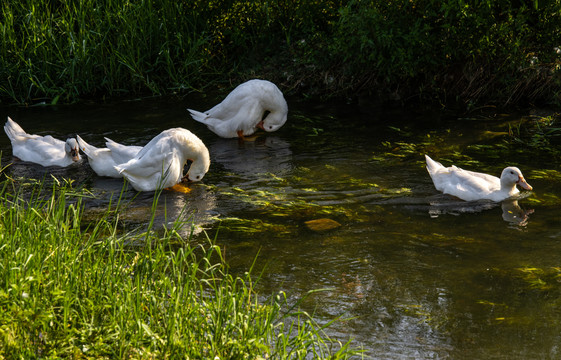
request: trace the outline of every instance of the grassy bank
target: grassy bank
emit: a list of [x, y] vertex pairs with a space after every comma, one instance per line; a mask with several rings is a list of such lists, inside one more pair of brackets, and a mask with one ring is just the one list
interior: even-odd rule
[[136, 95], [180, 93], [223, 83], [227, 89], [248, 78], [259, 77], [276, 81], [285, 92], [309, 96], [369, 96], [380, 101], [428, 101], [439, 104], [460, 103], [467, 106], [485, 103], [506, 104], [561, 104], [561, 1], [512, 2], [492, 0], [473, 2], [450, 0], [439, 2], [416, 0], [377, 1], [373, 0], [242, 1], [238, 0], [208, 1], [161, 1], [85, 0], [62, 4], [38, 0], [4, 1], [0, 9], [0, 96], [4, 102], [32, 103], [40, 101], [55, 102], [72, 102], [78, 99]]
[[285, 293], [278, 294], [264, 303], [259, 303], [250, 274], [238, 277], [228, 274], [220, 248], [209, 243], [204, 246], [193, 245], [178, 234], [177, 227], [190, 225], [177, 223], [167, 230], [125, 233], [119, 224], [117, 206], [96, 222], [88, 224], [82, 223], [82, 199], [85, 193], [57, 183], [46, 189], [38, 185], [14, 195], [13, 182], [4, 181], [0, 195], [0, 356], [7, 359], [30, 358], [188, 359], [347, 358], [356, 353], [349, 349], [348, 345], [331, 341], [308, 315], [288, 305]]

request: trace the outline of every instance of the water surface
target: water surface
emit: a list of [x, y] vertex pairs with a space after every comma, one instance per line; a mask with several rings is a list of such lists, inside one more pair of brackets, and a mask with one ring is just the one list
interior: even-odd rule
[[[8, 114], [28, 132], [64, 138], [77, 133], [94, 146], [103, 146], [105, 136], [125, 144], [143, 145], [164, 129], [180, 126], [191, 130], [203, 140], [211, 152], [211, 169], [202, 182], [191, 185], [189, 194], [164, 191], [158, 209], [158, 222], [163, 225], [182, 215], [184, 220], [193, 219], [197, 229], [193, 242], [216, 236], [234, 274], [247, 271], [257, 255], [257, 269], [266, 268], [258, 287], [263, 295], [285, 291], [294, 301], [313, 289], [326, 289], [307, 298], [302, 305], [322, 323], [338, 316], [350, 319], [331, 326], [329, 334], [344, 341], [351, 338], [373, 358], [396, 359], [540, 359], [561, 357], [561, 255], [559, 213], [559, 159], [513, 140], [511, 134], [532, 119], [524, 114], [473, 116], [399, 110], [382, 110], [363, 104], [308, 102], [289, 99], [289, 122], [277, 132], [258, 136], [245, 142], [217, 138], [212, 132], [189, 118], [186, 107], [205, 110], [218, 101], [212, 97], [193, 96], [185, 99], [154, 99], [113, 103], [50, 107], [13, 107], [0, 109], [2, 119]], [[424, 167], [424, 153], [443, 163], [498, 175], [506, 165], [517, 165], [535, 190], [518, 200], [500, 204], [485, 202], [466, 203], [436, 192]], [[15, 161], [6, 172], [16, 179], [66, 177], [90, 190], [94, 198], [87, 200], [88, 215], [103, 211], [124, 186], [122, 180], [97, 177], [85, 163], [65, 169], [43, 167]], [[122, 215], [132, 228], [147, 223], [154, 193], [140, 193]], [[322, 232], [311, 231], [305, 222], [326, 218], [340, 223], [340, 228]], [[9, 140], [0, 135], [3, 165], [12, 161]], [[137, 193], [127, 188], [126, 194], [132, 198]], [[186, 225], [185, 236], [191, 231]]]

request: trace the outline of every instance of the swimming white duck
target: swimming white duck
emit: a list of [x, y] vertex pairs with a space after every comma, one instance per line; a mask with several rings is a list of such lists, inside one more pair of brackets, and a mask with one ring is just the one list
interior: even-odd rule
[[105, 138], [107, 148], [98, 148], [89, 144], [78, 135], [77, 138], [80, 148], [86, 155], [91, 168], [99, 176], [103, 176], [117, 178], [122, 178], [122, 175], [115, 168], [116, 165], [122, 164], [134, 158], [142, 148], [141, 146], [128, 146], [117, 143], [108, 138]]
[[11, 142], [13, 155], [21, 160], [36, 163], [43, 166], [56, 166], [65, 167], [81, 160], [77, 141], [73, 138], [69, 138], [65, 141], [56, 139], [49, 135], [44, 136], [28, 134], [14, 121], [8, 116], [4, 129]]
[[190, 109], [188, 109], [193, 119], [207, 125], [209, 129], [224, 138], [242, 138], [253, 133], [259, 128], [270, 133], [277, 130], [287, 121], [288, 105], [281, 92], [275, 84], [265, 80], [253, 79], [238, 86], [220, 103], [204, 113]]
[[[172, 187], [183, 180], [200, 181], [209, 169], [210, 163], [210, 156], [208, 150], [202, 141], [188, 130], [181, 128], [173, 128], [164, 131], [155, 137], [145, 146], [140, 150], [134, 158], [125, 163], [115, 166], [116, 170], [126, 178], [136, 191], [153, 191], [158, 189]], [[192, 161], [187, 174], [183, 177], [183, 168], [188, 160]]]
[[527, 190], [532, 190], [532, 186], [527, 183], [518, 167], [508, 167], [503, 170], [500, 179], [494, 176], [482, 173], [464, 170], [455, 166], [445, 167], [441, 164], [433, 160], [427, 155], [425, 155], [427, 167], [428, 171], [437, 190], [441, 191], [446, 194], [452, 195], [466, 201], [472, 201], [486, 199], [498, 202], [517, 195], [519, 191], [515, 185], [518, 185]]

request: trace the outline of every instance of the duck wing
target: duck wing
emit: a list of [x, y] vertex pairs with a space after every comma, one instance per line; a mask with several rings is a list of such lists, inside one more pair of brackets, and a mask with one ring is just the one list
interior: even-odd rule
[[12, 152], [14, 156], [24, 161], [34, 162], [43, 166], [65, 166], [69, 165], [73, 162], [71, 157], [67, 156], [65, 149], [65, 142], [61, 140], [56, 139], [49, 135], [43, 136], [26, 133], [15, 121], [8, 117], [4, 129], [12, 144]]
[[470, 201], [488, 198], [489, 194], [499, 189], [500, 189], [500, 182], [498, 178], [483, 174], [464, 170], [453, 166], [448, 176], [444, 178], [441, 184], [442, 188], [441, 191], [467, 201]]
[[43, 166], [50, 166], [55, 165], [62, 166], [66, 166], [72, 163], [71, 159], [67, 158], [64, 146], [64, 142], [62, 142], [58, 145], [53, 145], [52, 143], [46, 142], [40, 139], [31, 138], [13, 145], [12, 148], [13, 155], [22, 160], [37, 163]]
[[176, 159], [176, 155], [173, 151], [168, 153], [152, 154], [147, 153], [141, 158], [137, 157], [123, 164], [115, 166], [118, 172], [126, 178], [137, 191], [151, 191], [170, 186], [168, 183], [172, 177], [171, 171], [172, 165], [176, 162], [180, 162]]
[[62, 146], [64, 150], [64, 148], [65, 142], [61, 140], [55, 138], [50, 135], [43, 136], [43, 137], [36, 135], [31, 135], [33, 136], [37, 136], [33, 139], [35, 140], [45, 142], [43, 143], [49, 144], [55, 146]]
[[127, 179], [136, 190], [141, 191], [152, 191], [161, 188], [175, 185], [181, 177], [183, 164], [180, 164], [180, 158], [172, 132], [163, 132], [154, 138], [145, 146], [140, 150], [134, 158], [125, 163], [115, 166], [115, 169]]

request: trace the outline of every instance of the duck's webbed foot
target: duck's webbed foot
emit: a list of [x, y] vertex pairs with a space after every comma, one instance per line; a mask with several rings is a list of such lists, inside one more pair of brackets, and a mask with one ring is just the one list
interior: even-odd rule
[[166, 190], [173, 191], [182, 193], [186, 193], [184, 194], [191, 192], [191, 188], [180, 183], [178, 184], [177, 184], [167, 188], [164, 189]]

